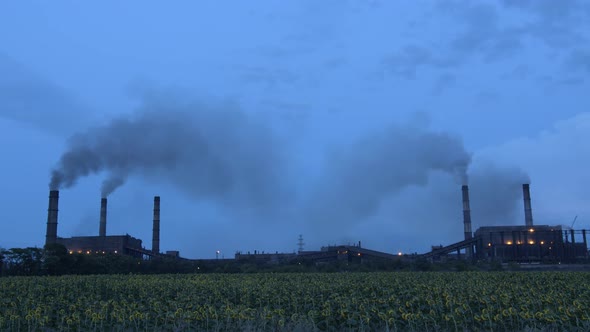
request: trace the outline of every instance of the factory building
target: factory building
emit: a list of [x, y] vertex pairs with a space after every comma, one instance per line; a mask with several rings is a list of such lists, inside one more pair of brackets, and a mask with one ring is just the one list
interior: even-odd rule
[[475, 233], [475, 237], [479, 240], [477, 244], [477, 259], [496, 259], [523, 262], [534, 262], [538, 261], [555, 262], [575, 262], [580, 259], [584, 259], [588, 256], [586, 237], [586, 231], [563, 230], [561, 226], [531, 225], [509, 226], [481, 227]]
[[[47, 223], [46, 244], [63, 244], [70, 253], [101, 254], [111, 253], [127, 255], [137, 257], [151, 257], [160, 255], [159, 249], [160, 223], [160, 197], [155, 195], [154, 199], [153, 236], [151, 250], [145, 249], [142, 245], [142, 240], [128, 235], [107, 235], [107, 198], [102, 198], [101, 201], [98, 236], [80, 236], [65, 238], [59, 237], [57, 232], [58, 220], [59, 190], [51, 190], [49, 197], [49, 203]], [[174, 254], [178, 257], [178, 251]]]
[[524, 225], [508, 226], [484, 226], [477, 229], [473, 235], [471, 231], [471, 216], [468, 186], [462, 186], [464, 229], [464, 240], [447, 246], [433, 247], [431, 252], [419, 256], [437, 261], [451, 254], [457, 253], [455, 257], [466, 257], [473, 260], [497, 260], [505, 262], [557, 262], [572, 263], [588, 259], [588, 254], [586, 230], [565, 229], [561, 226], [534, 225], [529, 184], [523, 184], [523, 194], [525, 221]]

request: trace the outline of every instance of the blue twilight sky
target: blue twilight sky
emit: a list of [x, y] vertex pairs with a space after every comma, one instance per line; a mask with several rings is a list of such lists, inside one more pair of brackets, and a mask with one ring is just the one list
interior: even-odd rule
[[590, 2], [581, 0], [425, 1], [389, 1], [381, 0], [217, 1], [5, 1], [0, 4], [0, 123], [2, 164], [0, 248], [44, 245], [49, 183], [60, 189], [59, 236], [97, 235], [102, 181], [110, 185], [107, 234], [129, 234], [142, 239], [146, 249], [151, 247], [153, 195], [162, 196], [161, 250], [179, 250], [184, 257], [214, 257], [217, 249], [229, 258], [237, 251], [294, 251], [300, 233], [310, 251], [327, 244], [363, 242], [363, 246], [388, 252], [424, 252], [433, 244], [449, 244], [463, 237], [460, 184], [470, 183], [473, 227], [524, 223], [521, 184], [530, 180], [535, 224], [568, 225], [578, 216], [575, 228], [590, 228], [590, 82]]

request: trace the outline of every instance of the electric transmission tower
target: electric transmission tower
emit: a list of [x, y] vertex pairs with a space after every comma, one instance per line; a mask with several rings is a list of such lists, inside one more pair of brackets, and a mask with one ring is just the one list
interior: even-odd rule
[[298, 244], [297, 242], [299, 252], [301, 252], [305, 249], [304, 248], [303, 236], [300, 234], [298, 238]]

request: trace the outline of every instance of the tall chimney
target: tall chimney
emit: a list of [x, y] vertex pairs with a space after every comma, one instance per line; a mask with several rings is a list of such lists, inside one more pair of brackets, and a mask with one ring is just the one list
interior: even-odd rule
[[152, 252], [156, 254], [160, 253], [160, 197], [155, 195], [154, 199], [153, 220], [153, 229], [152, 248]]
[[468, 186], [463, 184], [462, 189], [463, 211], [464, 230], [464, 234], [465, 240], [473, 238], [472, 237], [471, 216], [470, 212], [469, 191]]
[[533, 221], [531, 203], [530, 190], [528, 182], [527, 184], [523, 184], [523, 195], [524, 201], [525, 221], [525, 225], [528, 226], [533, 226]]
[[106, 229], [107, 209], [107, 198], [101, 198], [100, 219], [99, 232], [99, 236], [103, 237], [106, 236]]
[[49, 202], [47, 222], [46, 239], [46, 244], [52, 244], [57, 242], [57, 234], [58, 214], [58, 210], [59, 190], [51, 190], [49, 197]]

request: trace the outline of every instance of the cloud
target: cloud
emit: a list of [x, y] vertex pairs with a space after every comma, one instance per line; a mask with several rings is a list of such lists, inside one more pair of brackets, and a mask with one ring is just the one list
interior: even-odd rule
[[433, 94], [438, 95], [442, 93], [448, 89], [455, 84], [456, 80], [457, 80], [455, 75], [450, 73], [444, 73], [437, 78], [433, 89]]
[[447, 68], [457, 66], [459, 62], [451, 58], [446, 58], [434, 53], [429, 49], [425, 47], [413, 44], [411, 44], [406, 46], [398, 52], [386, 56], [382, 61], [382, 66], [391, 73], [409, 79], [414, 79], [419, 69], [431, 67], [440, 68]]
[[571, 52], [566, 62], [566, 66], [570, 67], [573, 70], [586, 72], [590, 75], [590, 50], [575, 49]]
[[28, 124], [46, 132], [60, 136], [69, 135], [77, 129], [90, 123], [92, 119], [90, 109], [79, 100], [57, 85], [33, 72], [7, 56], [0, 54], [0, 117]]
[[299, 79], [298, 75], [289, 70], [280, 68], [270, 68], [259, 66], [241, 66], [239, 69], [241, 73], [240, 75], [242, 80], [246, 82], [255, 83], [262, 83], [269, 87], [275, 87], [280, 84], [293, 84]]
[[50, 185], [51, 189], [69, 188], [75, 185], [80, 178], [95, 174], [107, 174], [101, 193], [106, 196], [124, 183], [129, 176], [139, 176], [150, 181], [167, 183], [194, 198], [216, 202], [246, 216], [268, 216], [277, 211], [288, 202], [286, 185], [288, 178], [282, 153], [288, 149], [274, 133], [269, 124], [253, 115], [245, 113], [234, 102], [207, 102], [157, 96], [145, 100], [141, 108], [132, 115], [117, 117], [107, 124], [90, 128], [73, 136], [53, 171]]
[[590, 166], [590, 113], [585, 112], [568, 119], [557, 122], [552, 128], [544, 131], [533, 137], [524, 137], [478, 151], [474, 156], [474, 163], [481, 159], [494, 160], [500, 164], [515, 164], [529, 172], [532, 180], [531, 188], [536, 218], [541, 223], [559, 223], [578, 214], [581, 225], [585, 222], [586, 227], [590, 226], [590, 210], [587, 203], [590, 199], [587, 183], [590, 183], [590, 174], [587, 170]]

